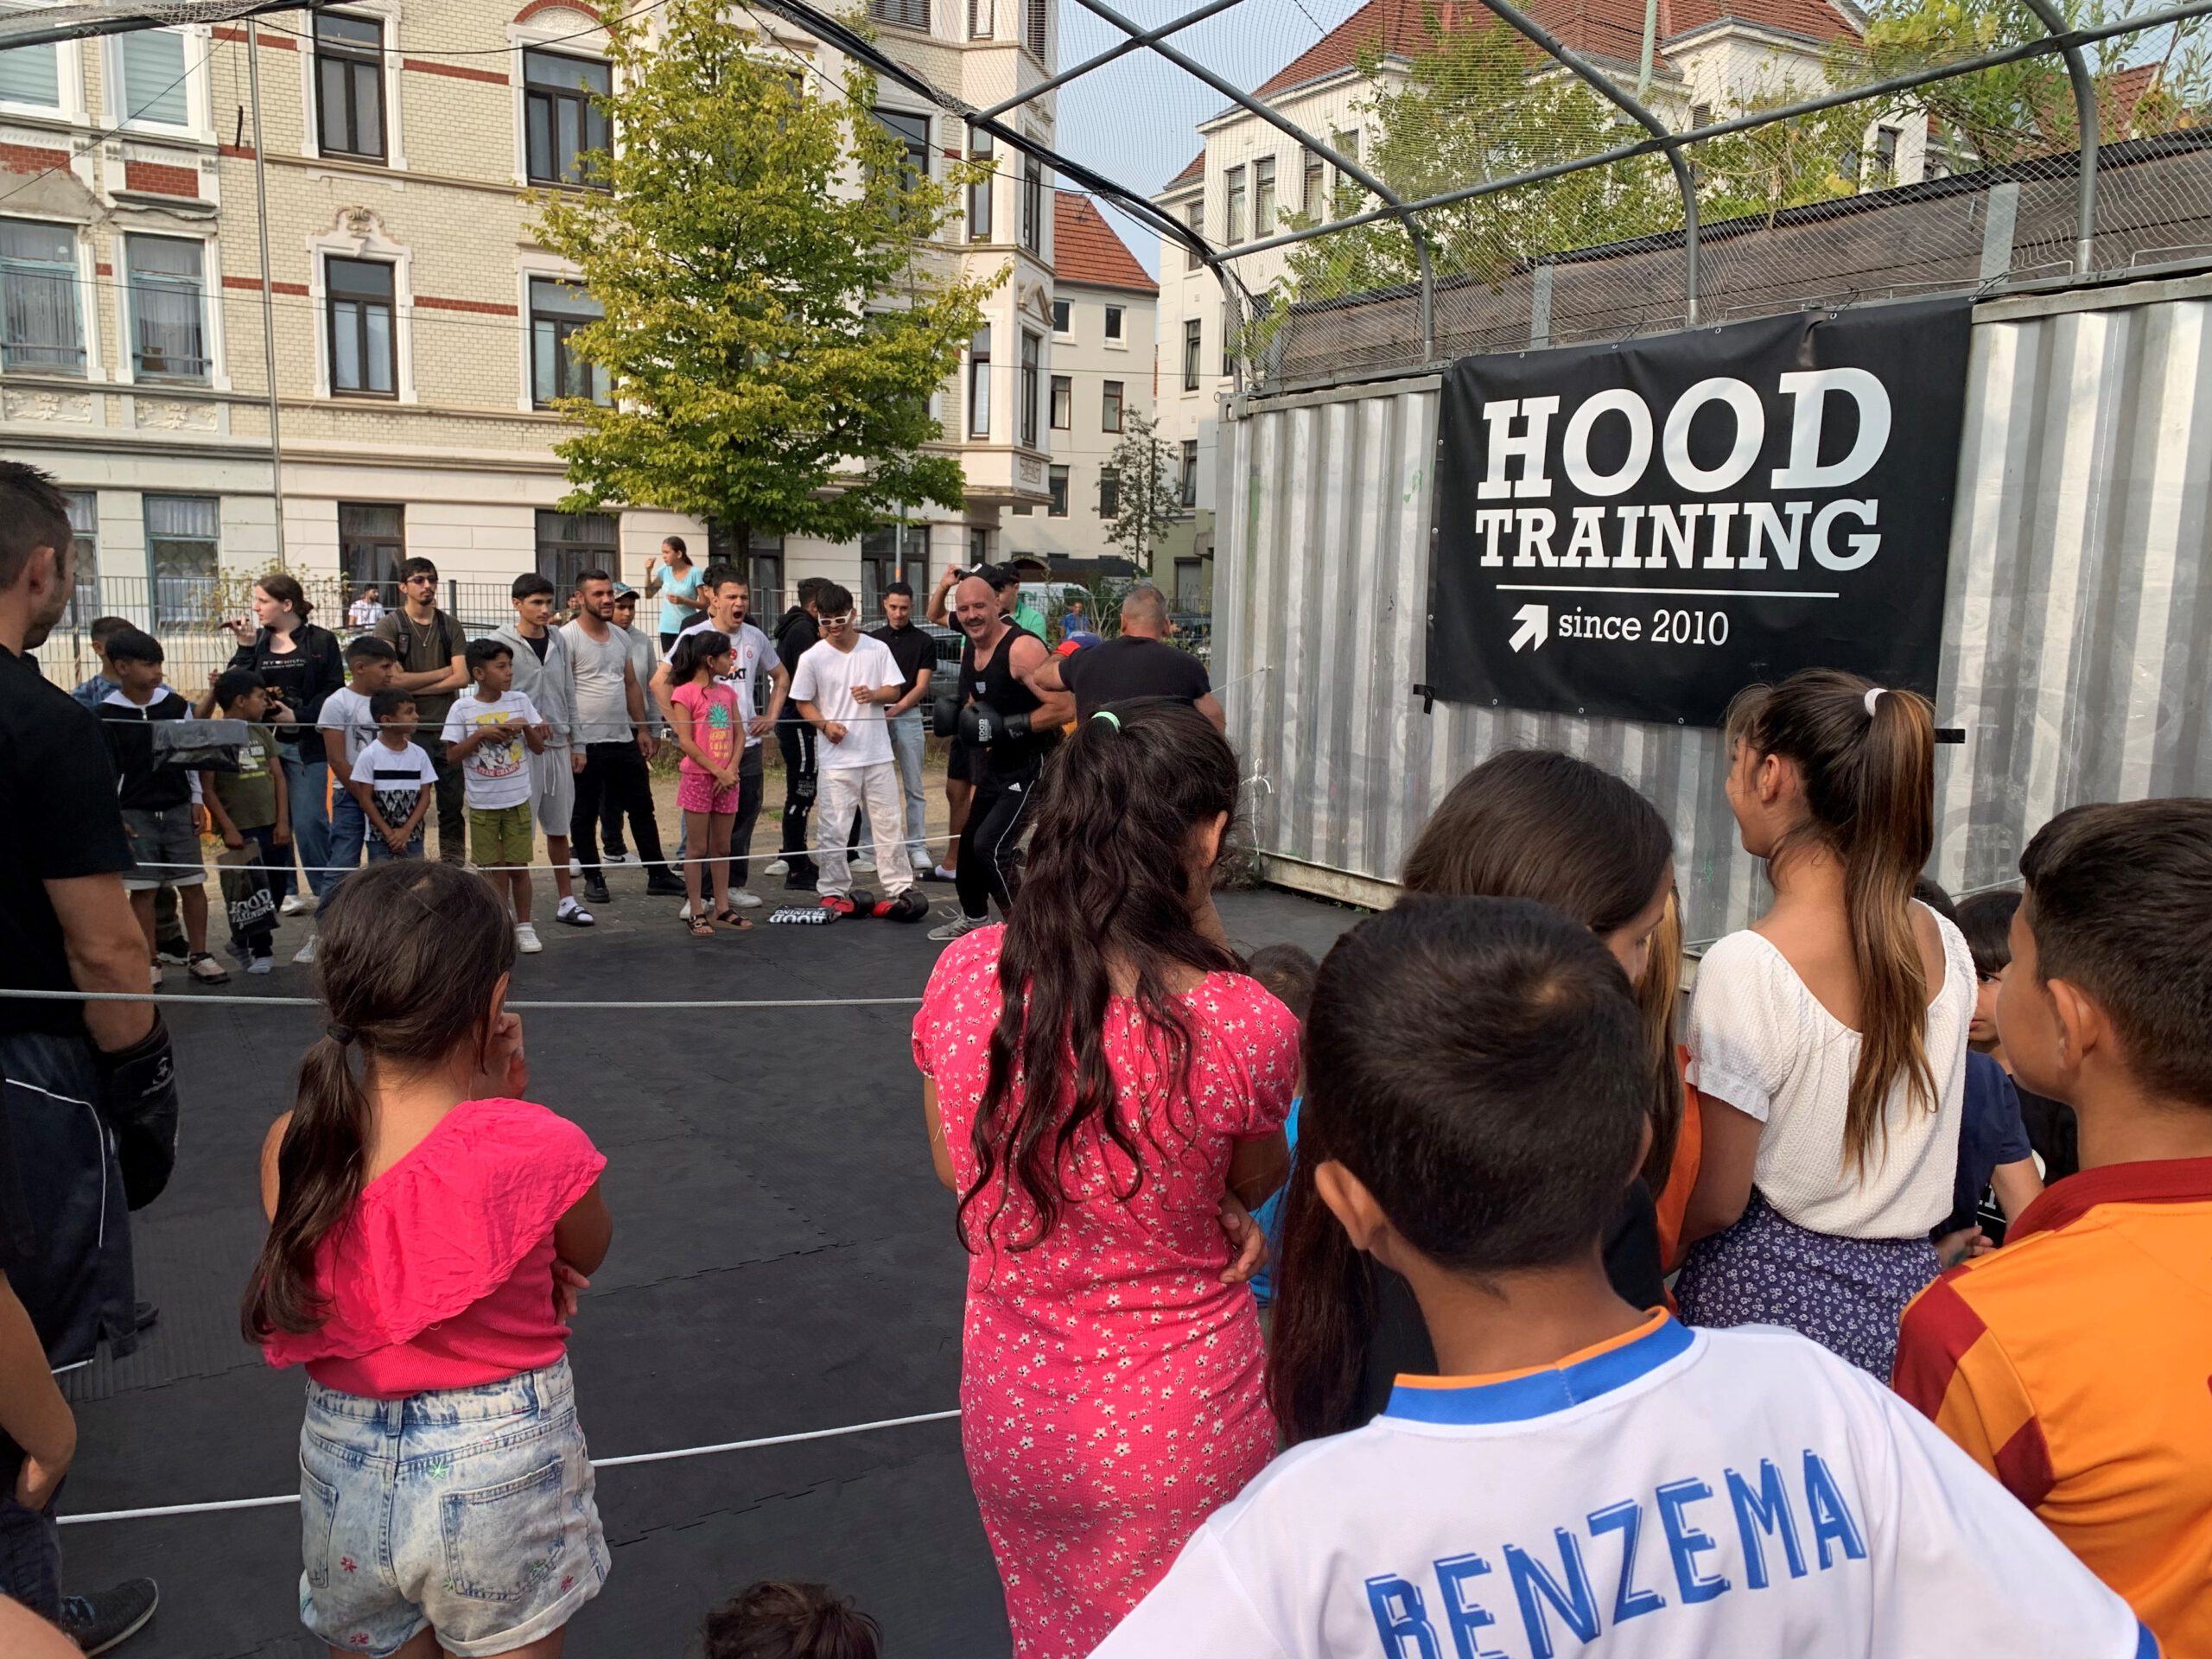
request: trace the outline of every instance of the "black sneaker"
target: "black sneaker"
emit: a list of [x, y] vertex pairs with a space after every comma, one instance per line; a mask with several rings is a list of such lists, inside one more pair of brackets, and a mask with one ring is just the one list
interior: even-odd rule
[[152, 1328], [159, 1320], [162, 1313], [157, 1304], [147, 1300], [139, 1300], [133, 1305], [133, 1333], [143, 1333]]
[[601, 876], [594, 874], [586, 876], [582, 883], [582, 893], [586, 903], [594, 905], [611, 905], [611, 895]]
[[646, 891], [649, 896], [676, 896], [681, 898], [689, 898], [688, 888], [683, 880], [663, 868], [655, 868], [648, 874]]
[[114, 1649], [143, 1629], [153, 1617], [158, 1605], [158, 1587], [151, 1578], [135, 1578], [91, 1596], [63, 1596], [59, 1626], [88, 1656], [102, 1655]]
[[786, 890], [813, 891], [817, 886], [820, 879], [819, 871], [811, 861], [803, 862], [792, 861], [784, 879], [784, 886]]

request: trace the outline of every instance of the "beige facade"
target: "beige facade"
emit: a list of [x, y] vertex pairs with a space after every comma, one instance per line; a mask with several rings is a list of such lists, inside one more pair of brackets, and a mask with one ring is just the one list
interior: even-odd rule
[[[677, 531], [702, 551], [708, 527], [647, 506], [576, 517], [553, 511], [566, 488], [550, 397], [589, 389], [591, 373], [558, 343], [589, 301], [559, 280], [573, 274], [532, 238], [526, 188], [558, 182], [592, 137], [587, 88], [607, 85], [606, 38], [594, 13], [569, 0], [361, 0], [318, 21], [295, 12], [246, 26], [185, 27], [0, 54], [0, 452], [49, 467], [73, 491], [114, 609], [152, 576], [178, 594], [219, 573], [263, 569], [279, 557], [301, 573], [382, 579], [399, 556], [423, 555], [495, 601], [516, 573], [607, 563], [638, 581], [663, 535]], [[949, 232], [941, 263], [1009, 276], [988, 302], [988, 329], [941, 396], [947, 444], [966, 467], [971, 494], [962, 510], [924, 509], [923, 527], [841, 546], [795, 537], [752, 550], [759, 606], [807, 574], [830, 575], [869, 594], [905, 560], [917, 582], [945, 560], [995, 552], [1004, 509], [1048, 499], [1044, 399], [1053, 346], [1050, 177], [1011, 155]], [[1052, 41], [1020, 39], [1030, 10], [985, 5], [922, 29], [885, 19], [930, 20], [925, 0], [902, 0], [878, 20], [885, 48], [980, 105], [1046, 76]], [[916, 134], [933, 170], [966, 151], [963, 124], [886, 82], [878, 111]], [[793, 59], [836, 79], [835, 55], [809, 38], [777, 37]], [[273, 487], [266, 345], [273, 334], [282, 503]], [[266, 186], [270, 286], [262, 289], [257, 183]], [[263, 156], [254, 154], [251, 53], [257, 56]], [[1051, 101], [1020, 118], [1049, 143]]]

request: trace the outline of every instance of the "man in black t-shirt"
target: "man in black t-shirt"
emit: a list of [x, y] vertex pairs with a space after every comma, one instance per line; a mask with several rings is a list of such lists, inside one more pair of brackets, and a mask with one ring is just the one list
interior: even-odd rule
[[1206, 667], [1197, 658], [1165, 643], [1168, 616], [1164, 598], [1158, 588], [1147, 585], [1132, 588], [1121, 608], [1121, 637], [1052, 661], [1040, 677], [1041, 683], [1074, 695], [1078, 719], [1087, 719], [1101, 708], [1136, 698], [1166, 696], [1192, 703], [1220, 730], [1225, 730], [1225, 715], [1212, 693]]
[[[118, 1358], [134, 1348], [137, 1332], [128, 1211], [158, 1195], [174, 1160], [177, 1107], [167, 1033], [149, 1003], [0, 999], [0, 1105], [16, 1168], [36, 1175], [0, 1189], [0, 1224], [10, 1300], [0, 1303], [0, 1327], [27, 1312], [50, 1370], [89, 1361], [104, 1338]], [[117, 778], [98, 719], [41, 677], [29, 653], [46, 639], [74, 592], [67, 502], [41, 471], [0, 461], [0, 989], [147, 993], [146, 944], [120, 878], [135, 862], [117, 802]], [[96, 1645], [144, 1623], [156, 1598], [150, 1580], [138, 1580], [91, 1598], [60, 1597], [59, 1530], [51, 1510], [52, 1494], [74, 1450], [66, 1412], [17, 1376], [0, 1376], [0, 1480], [14, 1502], [0, 1504], [0, 1590]]]

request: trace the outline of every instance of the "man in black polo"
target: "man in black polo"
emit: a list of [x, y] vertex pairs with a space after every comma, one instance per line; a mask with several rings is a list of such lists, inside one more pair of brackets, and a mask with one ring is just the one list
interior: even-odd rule
[[[0, 1224], [9, 1226], [6, 1302], [0, 1302], [0, 1356], [26, 1313], [50, 1369], [91, 1360], [103, 1339], [118, 1357], [134, 1349], [138, 1330], [128, 1212], [158, 1195], [175, 1158], [177, 1106], [167, 1032], [149, 1003], [0, 999], [0, 1107], [20, 1179], [0, 1200]], [[146, 993], [145, 944], [120, 878], [135, 863], [116, 800], [117, 780], [98, 720], [41, 675], [30, 652], [46, 639], [73, 593], [73, 547], [66, 500], [41, 471], [0, 461], [0, 989]], [[93, 1597], [62, 1597], [53, 1493], [73, 1452], [73, 1427], [0, 1357], [0, 1478], [13, 1503], [0, 1503], [0, 1592], [60, 1622], [88, 1649], [111, 1645], [150, 1618], [158, 1596], [150, 1580], [136, 1580]]]
[[1075, 696], [1077, 717], [1085, 720], [1103, 706], [1141, 697], [1166, 696], [1192, 703], [1220, 730], [1225, 730], [1225, 715], [1211, 691], [1207, 669], [1197, 658], [1165, 643], [1168, 611], [1160, 589], [1143, 584], [1131, 589], [1121, 607], [1121, 636], [1065, 657], [1052, 658], [1039, 676], [1039, 683], [1048, 689], [1065, 690]]

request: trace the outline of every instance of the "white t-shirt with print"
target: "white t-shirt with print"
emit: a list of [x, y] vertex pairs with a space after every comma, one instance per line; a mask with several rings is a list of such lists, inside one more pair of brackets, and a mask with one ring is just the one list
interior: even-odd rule
[[[371, 714], [371, 698], [353, 690], [349, 684], [328, 695], [323, 704], [317, 721], [319, 730], [336, 730], [342, 733], [346, 761], [349, 769], [365, 747], [375, 741], [379, 729]], [[320, 750], [314, 758], [322, 758]]]
[[2036, 1517], [1910, 1406], [1863, 1373], [1796, 1334], [1764, 1327], [1694, 1332], [1658, 1313], [1637, 1332], [1549, 1368], [1491, 1379], [1402, 1378], [1385, 1414], [1357, 1431], [1306, 1444], [1283, 1455], [1198, 1530], [1166, 1576], [1091, 1659], [1441, 1659], [1471, 1654], [1525, 1659], [1899, 1659], [1971, 1653], [2023, 1659], [2135, 1659], [2157, 1650], [2126, 1604], [2090, 1573]]
[[365, 746], [354, 761], [350, 779], [368, 786], [385, 823], [397, 829], [413, 812], [420, 787], [436, 783], [436, 772], [424, 750], [412, 741], [396, 750], [379, 741]]
[[851, 652], [842, 652], [827, 640], [819, 641], [801, 655], [789, 692], [791, 699], [813, 703], [824, 720], [842, 722], [849, 728], [843, 741], [833, 744], [823, 736], [817, 742], [817, 765], [823, 771], [890, 763], [893, 760], [883, 702], [861, 705], [853, 695], [855, 686], [903, 688], [904, 677], [888, 647], [880, 641], [861, 634]]
[[[757, 700], [757, 675], [772, 671], [775, 665], [774, 648], [766, 633], [748, 621], [740, 623], [735, 630], [720, 630], [731, 639], [733, 669], [731, 675], [718, 677], [718, 683], [729, 687], [735, 694], [741, 715], [747, 722], [766, 710], [763, 703]], [[676, 637], [678, 645], [684, 637], [715, 626], [710, 620], [703, 617], [682, 629]], [[747, 732], [744, 744], [748, 748], [759, 746], [764, 740]], [[664, 664], [674, 664], [673, 646], [660, 658]]]
[[467, 803], [473, 809], [493, 810], [525, 804], [531, 798], [532, 774], [529, 764], [524, 728], [543, 723], [541, 715], [524, 694], [511, 690], [493, 701], [485, 701], [473, 690], [457, 696], [442, 730], [443, 741], [449, 744], [462, 741], [479, 727], [512, 721], [507, 735], [484, 742], [461, 758]]

